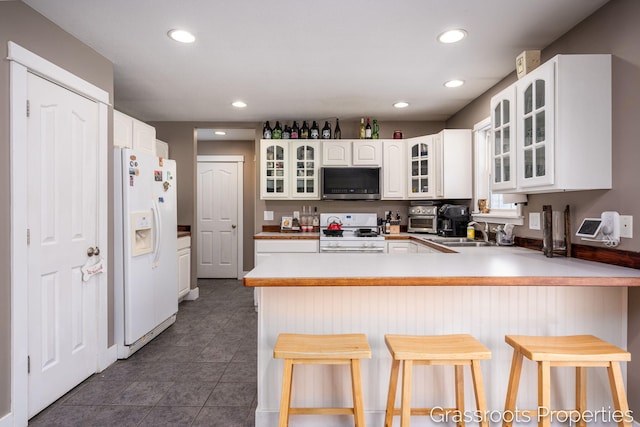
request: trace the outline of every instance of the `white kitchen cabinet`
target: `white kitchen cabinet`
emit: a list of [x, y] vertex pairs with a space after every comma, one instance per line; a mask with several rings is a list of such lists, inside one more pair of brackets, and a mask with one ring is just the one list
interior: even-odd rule
[[407, 198], [407, 180], [406, 178], [407, 174], [406, 170], [407, 166], [406, 141], [402, 139], [391, 139], [387, 140], [382, 140], [382, 176], [383, 182], [381, 199], [397, 199], [401, 200]]
[[[510, 177], [516, 183], [497, 182], [493, 179], [492, 190], [496, 192], [515, 193], [537, 193], [600, 189], [610, 189], [612, 184], [611, 55], [557, 55], [512, 85], [515, 91], [514, 107], [510, 112], [515, 118], [508, 143], [515, 144], [515, 170], [510, 170]], [[505, 112], [494, 109], [508, 98], [504, 91], [492, 98], [492, 125], [495, 130], [504, 130], [505, 122], [503, 116], [496, 122], [496, 114]], [[502, 133], [500, 141], [494, 138], [493, 157], [494, 174], [498, 165], [496, 154], [504, 150], [505, 140]]]
[[299, 239], [259, 239], [254, 240], [255, 258], [255, 264], [256, 266], [263, 262], [268, 261], [269, 258], [275, 254], [290, 253], [319, 253], [319, 240], [311, 239], [307, 240]]
[[323, 166], [350, 166], [352, 162], [352, 140], [324, 140], [322, 146], [322, 160]]
[[408, 188], [407, 192], [408, 198], [427, 199], [467, 199], [472, 197], [472, 176], [471, 131], [467, 129], [446, 129], [437, 134], [407, 139]]
[[356, 140], [352, 141], [352, 166], [382, 166], [382, 141], [377, 139], [366, 139], [364, 140]]
[[319, 182], [318, 175], [321, 162], [319, 156], [320, 141], [316, 140], [261, 140], [260, 147], [261, 199], [319, 199]]
[[115, 110], [114, 111], [114, 128], [113, 132], [114, 138], [114, 146], [119, 147], [130, 148], [156, 156], [156, 132], [155, 128], [143, 122]]
[[323, 140], [323, 156], [322, 158], [323, 166], [382, 166], [382, 140], [366, 139], [368, 140]]
[[319, 187], [320, 149], [319, 151], [320, 142], [316, 140], [291, 140], [290, 145], [292, 157], [292, 175], [291, 197], [297, 199], [319, 199], [320, 194]]
[[516, 105], [515, 100], [516, 94], [515, 85], [512, 85], [495, 96], [491, 100], [491, 113], [492, 139], [493, 149], [491, 150], [492, 168], [491, 174], [492, 178], [492, 190], [512, 190], [516, 188], [516, 122], [515, 111]]
[[417, 243], [416, 245], [417, 247], [417, 253], [442, 253], [442, 252], [429, 246]]
[[262, 140], [260, 146], [261, 194], [261, 199], [285, 199], [289, 197], [290, 171], [290, 157], [288, 141], [280, 140]]
[[191, 240], [190, 236], [185, 236], [177, 238], [178, 275], [178, 296], [180, 300], [190, 291], [191, 263], [191, 257], [190, 244]]

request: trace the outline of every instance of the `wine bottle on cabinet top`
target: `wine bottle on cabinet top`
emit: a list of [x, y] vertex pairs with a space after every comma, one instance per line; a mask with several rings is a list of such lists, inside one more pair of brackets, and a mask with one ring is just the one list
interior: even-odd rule
[[329, 124], [328, 121], [325, 121], [325, 123], [322, 129], [322, 139], [331, 139], [331, 129]]
[[360, 122], [359, 131], [359, 139], [365, 139], [365, 129], [364, 118], [361, 118]]
[[373, 120], [372, 137], [374, 139], [379, 139], [379, 128], [378, 124], [377, 119], [375, 119]]
[[309, 129], [306, 121], [303, 121], [303, 124], [300, 130], [300, 135], [298, 136], [302, 139], [308, 139], [309, 137]]
[[269, 121], [266, 121], [264, 126], [263, 127], [263, 139], [271, 139], [272, 137], [272, 129], [269, 123]]
[[291, 137], [291, 130], [288, 125], [285, 125], [282, 134], [282, 139], [290, 139]]
[[318, 139], [319, 137], [319, 128], [316, 121], [314, 120], [310, 129], [309, 135], [310, 139]]
[[276, 124], [272, 132], [272, 138], [275, 139], [282, 139], [282, 129], [279, 122], [280, 121], [276, 121]]
[[292, 125], [291, 132], [291, 136], [290, 134], [291, 139], [298, 139], [299, 137], [299, 129], [296, 121], [294, 121]]
[[334, 131], [334, 139], [341, 139], [341, 130], [339, 124], [339, 119], [336, 119], [336, 125]]
[[365, 139], [371, 139], [372, 137], [372, 129], [369, 118], [367, 118], [367, 122], [365, 128]]

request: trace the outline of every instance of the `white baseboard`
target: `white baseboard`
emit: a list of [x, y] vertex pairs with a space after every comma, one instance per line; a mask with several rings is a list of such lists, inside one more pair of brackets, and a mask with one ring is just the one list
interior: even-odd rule
[[192, 301], [198, 299], [199, 297], [199, 288], [197, 287], [193, 289], [192, 289], [187, 293], [183, 299], [184, 300]]
[[1, 418], [0, 419], [0, 427], [15, 427], [13, 424], [14, 417], [12, 411]]

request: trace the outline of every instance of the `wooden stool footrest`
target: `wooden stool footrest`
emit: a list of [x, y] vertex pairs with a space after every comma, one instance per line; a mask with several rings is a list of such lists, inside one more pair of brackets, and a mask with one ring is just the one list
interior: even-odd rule
[[333, 407], [311, 408], [295, 408], [291, 407], [289, 411], [290, 415], [354, 415], [354, 408]]

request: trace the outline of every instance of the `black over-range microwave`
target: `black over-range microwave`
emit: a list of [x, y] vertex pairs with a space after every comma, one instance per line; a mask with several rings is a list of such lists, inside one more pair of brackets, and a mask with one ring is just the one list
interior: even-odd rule
[[381, 198], [380, 187], [380, 167], [323, 167], [321, 170], [321, 178], [322, 200], [378, 200]]

